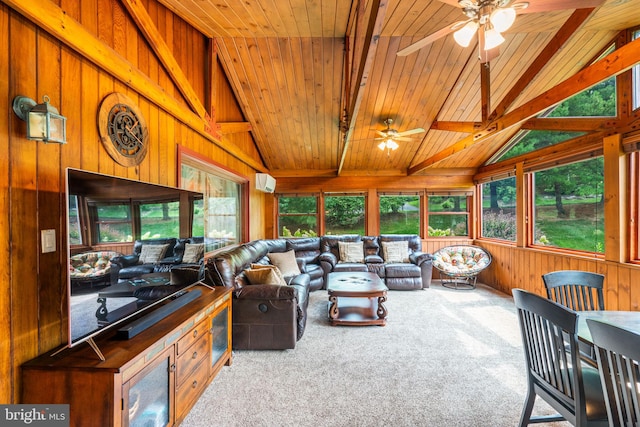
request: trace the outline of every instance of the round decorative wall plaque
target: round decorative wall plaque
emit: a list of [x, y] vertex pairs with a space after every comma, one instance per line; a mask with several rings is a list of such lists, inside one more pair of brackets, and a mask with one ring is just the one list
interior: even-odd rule
[[103, 99], [100, 106], [98, 116], [98, 128], [103, 145], [111, 157], [120, 164], [127, 167], [139, 165], [147, 154], [149, 133], [146, 122], [141, 112], [131, 99], [121, 93], [112, 93]]

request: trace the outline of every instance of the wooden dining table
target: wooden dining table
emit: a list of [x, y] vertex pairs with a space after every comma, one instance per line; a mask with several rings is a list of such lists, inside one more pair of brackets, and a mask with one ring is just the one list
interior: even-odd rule
[[586, 322], [587, 319], [592, 319], [597, 320], [617, 326], [631, 331], [640, 335], [640, 311], [626, 311], [604, 310], [602, 311], [582, 311], [578, 312], [578, 324], [577, 328], [578, 338], [584, 342], [592, 345], [593, 343], [590, 331]]

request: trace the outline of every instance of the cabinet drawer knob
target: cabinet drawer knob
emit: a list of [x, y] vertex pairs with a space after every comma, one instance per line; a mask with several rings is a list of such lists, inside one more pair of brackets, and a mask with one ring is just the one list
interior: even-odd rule
[[171, 364], [169, 370], [171, 372], [175, 372], [176, 370], [176, 366], [175, 364]]
[[197, 380], [194, 380], [192, 384], [192, 388], [196, 388], [198, 384]]
[[196, 338], [198, 334], [198, 330], [197, 329], [193, 331], [193, 337]]
[[197, 357], [197, 353], [198, 355], [197, 351], [194, 351], [192, 357], [192, 359], [196, 359]]

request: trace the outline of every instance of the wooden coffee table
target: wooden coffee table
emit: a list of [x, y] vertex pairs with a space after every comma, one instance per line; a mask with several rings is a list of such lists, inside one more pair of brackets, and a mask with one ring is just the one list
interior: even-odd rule
[[328, 274], [327, 287], [329, 298], [329, 319], [332, 325], [351, 325], [355, 326], [370, 325], [384, 326], [386, 324], [387, 310], [383, 303], [387, 300], [387, 293], [388, 289], [377, 274], [366, 272], [337, 272]]

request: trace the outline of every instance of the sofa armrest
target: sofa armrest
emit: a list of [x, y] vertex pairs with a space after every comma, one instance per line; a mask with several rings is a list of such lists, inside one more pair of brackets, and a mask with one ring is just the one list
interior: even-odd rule
[[139, 254], [131, 254], [129, 255], [124, 255], [112, 258], [110, 261], [112, 265], [116, 265], [117, 267], [122, 268], [133, 266], [138, 264], [139, 260]]
[[118, 283], [119, 277], [119, 272], [122, 268], [129, 267], [133, 266], [138, 264], [139, 260], [139, 254], [131, 254], [129, 255], [124, 255], [115, 257], [110, 260], [110, 283], [114, 284]]
[[418, 266], [421, 266], [424, 262], [433, 260], [433, 258], [431, 254], [422, 252], [414, 252], [410, 254], [409, 258], [412, 263]]
[[379, 264], [384, 263], [384, 261], [382, 257], [378, 255], [366, 255], [364, 259], [364, 262], [367, 264]]
[[422, 288], [429, 288], [432, 279], [433, 269], [433, 258], [431, 254], [422, 252], [413, 252], [409, 257], [411, 262], [416, 265], [420, 267], [421, 273], [422, 284]]
[[245, 286], [235, 292], [235, 298], [240, 299], [267, 300], [292, 300], [296, 298], [296, 292], [294, 288], [290, 286], [266, 285], [251, 285]]
[[300, 258], [296, 258], [296, 261], [298, 265], [299, 269], [302, 273], [306, 273], [306, 262], [304, 259]]
[[335, 267], [338, 261], [337, 257], [331, 252], [324, 252], [319, 255], [319, 261], [321, 266], [326, 274], [332, 272]]

